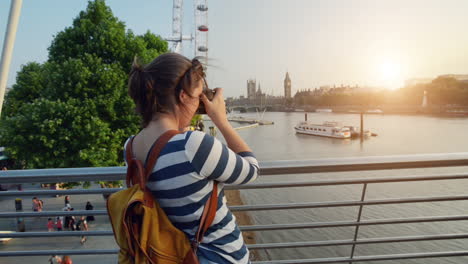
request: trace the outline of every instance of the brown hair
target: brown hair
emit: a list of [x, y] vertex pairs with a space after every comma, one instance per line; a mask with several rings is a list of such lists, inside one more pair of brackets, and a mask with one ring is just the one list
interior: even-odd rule
[[63, 255], [62, 261], [59, 263], [66, 264], [72, 264], [72, 261], [70, 256], [66, 255], [64, 257]]
[[187, 91], [190, 96], [194, 84], [205, 77], [202, 64], [196, 59], [190, 60], [182, 55], [175, 53], [167, 53], [159, 56], [150, 63], [144, 66], [140, 65], [135, 57], [129, 79], [129, 94], [136, 104], [136, 112], [142, 116], [142, 126], [146, 127], [153, 118], [154, 114], [158, 112], [163, 113], [173, 112], [175, 105], [180, 103], [179, 99], [179, 95], [182, 90]]

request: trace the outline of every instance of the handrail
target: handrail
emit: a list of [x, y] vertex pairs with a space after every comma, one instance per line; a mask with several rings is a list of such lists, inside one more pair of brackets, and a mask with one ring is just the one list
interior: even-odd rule
[[[361, 200], [310, 202], [301, 202], [277, 204], [263, 204], [230, 206], [230, 210], [237, 211], [286, 210], [308, 208], [358, 207], [359, 211], [356, 220], [277, 224], [240, 226], [241, 231], [261, 231], [318, 228], [355, 227], [354, 238], [341, 240], [268, 243], [247, 245], [251, 250], [287, 248], [335, 246], [350, 245], [353, 249], [356, 245], [386, 243], [462, 239], [468, 239], [468, 233], [462, 233], [397, 237], [358, 238], [359, 226], [460, 221], [468, 221], [468, 215], [451, 215], [361, 220], [359, 214], [365, 206], [376, 206], [390, 204], [441, 202], [468, 200], [468, 195], [449, 195], [365, 200], [366, 189], [376, 184], [382, 184], [396, 182], [406, 182], [452, 180], [468, 179], [468, 173], [451, 173], [410, 176], [388, 176], [373, 178], [363, 178], [289, 181], [278, 181], [237, 186], [224, 186], [227, 190], [238, 189], [243, 190], [254, 189], [331, 186], [344, 185], [363, 185]], [[282, 174], [294, 174], [372, 170], [380, 170], [437, 167], [468, 166], [468, 153], [450, 153], [446, 154], [404, 155], [395, 156], [324, 159], [297, 161], [272, 161], [260, 163], [262, 177]], [[0, 184], [10, 184], [91, 181], [111, 181], [122, 180], [125, 175], [125, 167], [105, 167], [101, 168], [80, 168], [0, 171]], [[349, 257], [287, 260], [259, 261], [252, 263], [346, 263], [387, 260], [464, 256], [468, 256], [468, 251], [431, 252], [362, 256], [354, 256], [353, 250]], [[92, 188], [90, 189], [55, 190], [32, 190], [0, 192], [0, 197], [9, 197], [82, 194], [111, 194], [123, 188]], [[76, 255], [116, 254], [118, 249], [84, 249], [82, 250], [52, 250], [0, 251], [0, 256], [37, 256], [67, 254]], [[26, 232], [0, 233], [0, 238], [62, 237], [75, 236], [113, 236], [112, 230], [94, 231]], [[0, 218], [11, 218], [65, 216], [107, 215], [107, 210], [97, 210], [89, 211], [79, 210], [66, 212], [60, 211], [26, 212], [0, 212]]]
[[[442, 216], [424, 217], [404, 218], [384, 219], [357, 221], [343, 221], [323, 222], [305, 223], [283, 224], [259, 225], [239, 226], [240, 231], [261, 231], [282, 230], [297, 229], [320, 228], [340, 227], [359, 226], [377, 225], [400, 224], [415, 223], [438, 222], [457, 221], [468, 220], [468, 215], [456, 215], [452, 216]], [[95, 232], [104, 232], [98, 234], [105, 235], [113, 235], [111, 230], [105, 233], [105, 231], [74, 231], [72, 232], [63, 231], [59, 232], [29, 232], [21, 233], [23, 232], [11, 233], [0, 233], [0, 238], [11, 237], [51, 237], [72, 236], [87, 235], [91, 235]]]
[[290, 260], [261, 261], [255, 261], [251, 263], [255, 264], [311, 264], [334, 263], [357, 262], [379, 261], [390, 260], [415, 259], [424, 258], [436, 258], [462, 256], [468, 256], [468, 251], [451, 251], [449, 252], [441, 252], [419, 253], [398, 254], [384, 255], [364, 256], [360, 256], [352, 258], [341, 257], [333, 258], [308, 259]]
[[[334, 172], [399, 169], [462, 166], [468, 166], [468, 152], [456, 153], [430, 154], [381, 156], [350, 158], [334, 158], [307, 160], [298, 160], [268, 161], [260, 162], [260, 174], [264, 176], [271, 175]], [[63, 181], [65, 177], [69, 182], [84, 181], [93, 181], [97, 178], [102, 181], [114, 181], [124, 179], [125, 167], [100, 167], [98, 168], [70, 168], [48, 169], [15, 170], [5, 171], [0, 171], [0, 184], [5, 183], [51, 183]]]
[[[277, 188], [304, 187], [338, 185], [347, 185], [358, 184], [402, 182], [417, 181], [453, 180], [456, 179], [468, 179], [468, 174], [462, 173], [450, 174], [424, 175], [401, 177], [402, 176], [394, 177], [362, 178], [350, 179], [328, 180], [324, 180], [283, 182], [257, 183], [245, 185], [225, 185], [226, 190], [254, 189]], [[60, 190], [18, 191], [0, 192], [0, 196], [20, 196], [43, 195], [60, 195], [83, 194], [109, 194], [123, 189], [120, 188], [101, 188], [99, 189], [82, 189]], [[0, 184], [5, 183], [21, 183], [17, 181], [13, 182], [7, 176], [3, 179], [0, 171]], [[63, 178], [57, 178], [54, 182], [64, 182], [66, 176], [62, 176]], [[39, 180], [42, 176], [38, 176]], [[67, 182], [70, 179], [66, 178]]]
[[[342, 207], [368, 205], [376, 205], [395, 204], [412, 203], [435, 202], [468, 200], [468, 196], [464, 195], [458, 195], [454, 196], [423, 197], [402, 198], [380, 199], [363, 201], [319, 202], [298, 203], [276, 204], [250, 205], [229, 206], [230, 211], [250, 211], [273, 210], [281, 210], [321, 208]], [[0, 218], [23, 217], [30, 217], [34, 216], [38, 217], [61, 216], [102, 215], [107, 215], [107, 210], [97, 210], [89, 211], [77, 210], [75, 211], [53, 211], [31, 212], [0, 212]]]

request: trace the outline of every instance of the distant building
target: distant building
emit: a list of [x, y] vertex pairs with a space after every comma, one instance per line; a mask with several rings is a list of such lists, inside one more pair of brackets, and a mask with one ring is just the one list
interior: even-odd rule
[[431, 83], [434, 79], [441, 78], [452, 78], [460, 82], [467, 83], [468, 83], [468, 74], [443, 74], [445, 75], [440, 75], [435, 78], [415, 78], [406, 80], [405, 83], [406, 86], [411, 86], [419, 84], [427, 84]]
[[453, 78], [457, 80], [458, 81], [467, 83], [468, 81], [468, 74], [444, 74], [446, 75], [441, 75], [437, 77]]
[[261, 96], [265, 96], [264, 95], [262, 92], [261, 87], [259, 82], [258, 88], [256, 92], [256, 96], [257, 98]]
[[413, 78], [405, 81], [405, 86], [412, 86], [420, 84], [426, 84], [430, 83], [433, 79], [434, 78]]
[[286, 76], [284, 80], [284, 94], [285, 98], [291, 98], [291, 80], [287, 71]]
[[334, 88], [328, 90], [328, 94], [332, 94], [336, 95], [341, 94], [349, 95], [353, 93], [354, 91], [358, 89], [358, 87], [357, 86], [353, 87], [349, 85], [342, 85], [339, 87], [334, 86]]
[[255, 100], [256, 90], [256, 80], [249, 79], [248, 81], [247, 79], [247, 99], [251, 100]]
[[265, 104], [266, 100], [266, 94], [262, 92], [260, 85], [260, 82], [258, 85], [258, 88], [255, 95], [255, 103], [258, 104], [262, 105]]

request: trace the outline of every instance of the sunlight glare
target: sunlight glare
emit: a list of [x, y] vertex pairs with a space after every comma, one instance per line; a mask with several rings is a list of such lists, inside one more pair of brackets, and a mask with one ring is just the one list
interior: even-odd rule
[[381, 62], [379, 69], [379, 78], [382, 83], [382, 84], [391, 89], [394, 89], [399, 88], [402, 86], [403, 82], [402, 74], [402, 70], [400, 65], [394, 62], [390, 61], [386, 61], [382, 63]]

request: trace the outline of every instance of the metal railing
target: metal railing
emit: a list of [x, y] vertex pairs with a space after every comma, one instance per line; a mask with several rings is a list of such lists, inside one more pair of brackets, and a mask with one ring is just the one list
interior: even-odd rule
[[[358, 238], [360, 226], [393, 225], [397, 224], [463, 221], [468, 220], [468, 214], [452, 215], [361, 220], [363, 206], [416, 203], [425, 203], [468, 200], [468, 195], [453, 195], [401, 198], [365, 199], [370, 184], [468, 179], [468, 173], [445, 174], [369, 178], [336, 179], [258, 183], [238, 186], [226, 186], [225, 189], [253, 189], [307, 187], [346, 185], [362, 185], [360, 200], [321, 202], [299, 202], [291, 203], [229, 206], [231, 211], [262, 211], [342, 207], [358, 207], [358, 214], [355, 221], [339, 221], [275, 224], [264, 225], [258, 224], [239, 227], [243, 231], [260, 231], [347, 227], [354, 227], [353, 239], [317, 241], [252, 244], [248, 245], [250, 250], [340, 246], [348, 245], [352, 247], [349, 257], [318, 258], [304, 259], [257, 261], [253, 263], [347, 263], [375, 261], [468, 256], [468, 251], [428, 252], [397, 254], [355, 256], [356, 245], [389, 243], [463, 239], [468, 238], [468, 233], [447, 234], [369, 238]], [[331, 172], [348, 172], [355, 171], [468, 166], [468, 153], [449, 153], [442, 154], [410, 155], [310, 160], [304, 161], [280, 161], [264, 162], [260, 164], [262, 177], [285, 174], [301, 174]], [[0, 184], [45, 183], [87, 181], [109, 181], [122, 180], [125, 175], [125, 167], [110, 167], [106, 168], [50, 169], [0, 172]], [[9, 191], [0, 192], [0, 197], [6, 197], [84, 194], [108, 194], [120, 190], [120, 188], [100, 189], [42, 190]], [[84, 249], [82, 250], [40, 250], [18, 251], [0, 251], [0, 257], [13, 256], [44, 256], [64, 254], [77, 255], [116, 254], [118, 249]], [[0, 233], [0, 238], [62, 237], [73, 236], [113, 236], [112, 229], [101, 231], [24, 232], [17, 232], [5, 234]], [[0, 212], [0, 218], [29, 217], [42, 216], [46, 217], [59, 216], [107, 215], [106, 210], [78, 211], [65, 212], [61, 211], [33, 212]]]

